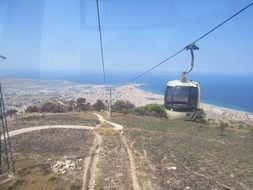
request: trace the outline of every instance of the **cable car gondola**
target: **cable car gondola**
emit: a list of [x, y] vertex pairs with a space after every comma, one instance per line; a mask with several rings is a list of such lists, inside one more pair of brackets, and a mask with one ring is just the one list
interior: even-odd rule
[[185, 50], [190, 50], [192, 59], [191, 63], [191, 67], [189, 71], [185, 72], [182, 72], [182, 77], [178, 80], [168, 81], [165, 92], [164, 101], [164, 106], [165, 106], [168, 117], [168, 118], [173, 119], [190, 120], [194, 120], [196, 116], [198, 107], [199, 107], [200, 97], [200, 89], [199, 84], [195, 81], [189, 80], [186, 78], [186, 74], [187, 74], [193, 69], [194, 63], [194, 57], [193, 50], [197, 50], [199, 49], [195, 44], [191, 44], [185, 48], [187, 49]]

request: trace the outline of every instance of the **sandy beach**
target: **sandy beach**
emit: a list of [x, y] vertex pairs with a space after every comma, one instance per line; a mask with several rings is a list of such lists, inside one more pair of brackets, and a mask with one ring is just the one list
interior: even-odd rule
[[[92, 85], [88, 84], [74, 83], [66, 81], [53, 80], [43, 80], [25, 79], [6, 77], [2, 78], [3, 91], [7, 109], [16, 109], [20, 112], [24, 112], [27, 107], [31, 105], [37, 105], [45, 102], [51, 100], [64, 101], [75, 100], [80, 97], [86, 98], [86, 101], [92, 104], [96, 102], [99, 98], [100, 99], [105, 102], [109, 99], [109, 95], [108, 86], [102, 85]], [[127, 100], [136, 105], [137, 106], [141, 106], [154, 103], [163, 104], [163, 96], [158, 94], [154, 94], [140, 89], [138, 84], [130, 84], [130, 85], [114, 87], [110, 87], [112, 90], [112, 101], [114, 102], [117, 100]], [[241, 121], [253, 126], [253, 113], [244, 112], [225, 108], [207, 104], [201, 103], [200, 107], [203, 108], [206, 113], [208, 118], [212, 118], [217, 120], [226, 121]]]

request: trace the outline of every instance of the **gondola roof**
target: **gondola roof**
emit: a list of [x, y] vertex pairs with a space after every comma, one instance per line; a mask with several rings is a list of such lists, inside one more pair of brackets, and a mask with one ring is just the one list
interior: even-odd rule
[[167, 84], [167, 86], [178, 86], [193, 87], [198, 87], [198, 83], [196, 81], [188, 80], [184, 81], [180, 80], [172, 80], [174, 81], [169, 81]]

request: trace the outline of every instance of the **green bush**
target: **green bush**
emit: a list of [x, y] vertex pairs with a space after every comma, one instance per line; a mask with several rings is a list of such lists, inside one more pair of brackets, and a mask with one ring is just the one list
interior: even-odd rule
[[167, 117], [166, 111], [163, 105], [155, 104], [150, 104], [146, 106], [149, 114], [150, 112], [151, 114], [152, 115], [153, 115], [157, 117]]
[[96, 103], [92, 105], [92, 108], [96, 111], [106, 110], [106, 106], [103, 102], [102, 100], [97, 100], [97, 102]]
[[115, 102], [112, 107], [112, 110], [115, 112], [126, 113], [124, 114], [131, 112], [135, 107], [135, 105], [128, 101], [125, 101], [119, 100]]
[[76, 102], [74, 100], [70, 100], [67, 104], [67, 110], [70, 111], [75, 111], [76, 107]]
[[81, 186], [77, 184], [73, 183], [70, 185], [70, 190], [80, 190], [81, 188]]
[[35, 106], [29, 106], [25, 111], [26, 113], [30, 113], [39, 112], [39, 108], [38, 107], [34, 105]]
[[202, 108], [198, 108], [196, 117], [194, 121], [198, 123], [206, 123], [207, 122], [206, 118], [206, 114]]
[[11, 117], [15, 115], [16, 115], [16, 114], [18, 111], [14, 109], [11, 109], [6, 111], [6, 116], [10, 116]]
[[146, 109], [144, 108], [146, 107], [138, 107], [134, 109], [133, 112], [134, 114], [141, 115], [147, 115], [148, 114]]
[[86, 99], [81, 97], [82, 98], [78, 98], [76, 101], [76, 105], [75, 110], [78, 111], [91, 111], [92, 109], [92, 108], [91, 104], [86, 102]]
[[54, 175], [50, 175], [48, 178], [48, 182], [54, 182], [58, 180], [58, 177]]
[[48, 102], [44, 104], [43, 104], [40, 109], [41, 112], [45, 112], [56, 113], [60, 113], [67, 112], [67, 110], [65, 106], [61, 104], [57, 103]]
[[165, 117], [166, 119], [167, 115], [166, 111], [163, 105], [155, 104], [151, 104], [144, 106], [135, 108], [132, 112], [138, 115], [143, 115], [155, 117]]

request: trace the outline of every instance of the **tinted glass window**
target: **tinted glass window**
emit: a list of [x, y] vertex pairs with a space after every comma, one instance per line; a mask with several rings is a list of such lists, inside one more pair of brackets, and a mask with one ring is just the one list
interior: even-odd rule
[[187, 87], [175, 87], [174, 90], [173, 103], [176, 104], [186, 104], [188, 103], [189, 93], [189, 88]]
[[185, 109], [196, 108], [198, 99], [198, 89], [195, 87], [184, 87], [180, 86], [176, 87], [172, 87], [168, 86], [166, 89], [165, 98], [165, 105], [168, 109], [173, 108], [173, 109], [176, 108], [181, 109], [181, 108]]
[[198, 91], [196, 87], [190, 87], [189, 90], [189, 106], [196, 106], [197, 105], [198, 95]]
[[173, 91], [173, 87], [167, 86], [165, 96], [166, 94], [165, 100], [166, 104], [172, 104], [172, 99]]

